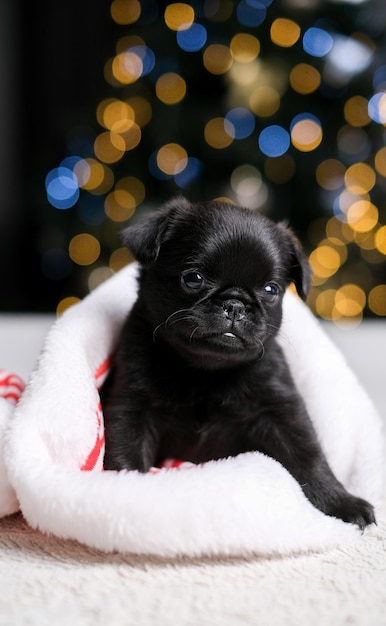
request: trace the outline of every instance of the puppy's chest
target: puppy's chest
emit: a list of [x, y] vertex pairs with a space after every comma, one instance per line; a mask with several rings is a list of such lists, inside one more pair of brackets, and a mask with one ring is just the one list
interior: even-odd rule
[[[251, 417], [252, 405], [249, 399], [222, 382], [212, 380], [206, 384], [194, 385], [192, 381], [185, 381], [160, 397], [154, 412], [153, 417], [159, 437], [159, 458], [172, 457], [198, 462], [236, 454], [247, 446], [248, 421], [247, 416]], [[256, 402], [253, 409], [256, 415]]]

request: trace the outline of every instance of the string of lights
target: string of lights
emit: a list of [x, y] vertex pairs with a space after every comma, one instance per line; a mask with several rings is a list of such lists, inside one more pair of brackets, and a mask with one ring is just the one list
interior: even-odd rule
[[[386, 86], [385, 41], [386, 11], [381, 2], [370, 0], [269, 0], [215, 1], [161, 4], [150, 0], [113, 0], [110, 13], [118, 32], [115, 48], [103, 66], [107, 95], [95, 106], [95, 137], [72, 136], [68, 143], [68, 156], [46, 175], [46, 194], [52, 210], [76, 212], [80, 231], [69, 239], [67, 248], [48, 249], [42, 258], [42, 269], [55, 280], [82, 270], [87, 276], [87, 289], [91, 290], [130, 261], [130, 253], [119, 244], [118, 229], [179, 191], [194, 199], [224, 198], [280, 219], [288, 217], [301, 232], [314, 274], [309, 304], [320, 318], [358, 325], [365, 315], [386, 316], [386, 146]], [[65, 297], [57, 304], [59, 313], [85, 294], [79, 293]]]

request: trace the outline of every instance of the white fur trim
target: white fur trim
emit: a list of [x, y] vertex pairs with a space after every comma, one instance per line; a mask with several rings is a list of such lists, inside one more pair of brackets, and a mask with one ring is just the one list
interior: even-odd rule
[[[125, 268], [64, 314], [53, 326], [34, 372], [8, 426], [6, 448], [6, 460], [9, 477], [18, 497], [23, 514], [32, 526], [64, 538], [71, 538], [103, 550], [157, 554], [161, 556], [215, 554], [287, 554], [299, 551], [323, 549], [354, 540], [360, 535], [355, 527], [324, 515], [311, 505], [296, 482], [279, 463], [259, 453], [246, 454], [193, 468], [162, 470], [156, 474], [101, 472], [102, 445], [93, 471], [81, 471], [101, 435], [98, 419], [98, 394], [95, 381], [96, 373], [112, 351], [124, 320], [135, 300], [137, 265]], [[306, 401], [326, 453], [339, 478], [357, 494], [376, 502], [380, 495], [381, 484], [382, 444], [380, 420], [368, 397], [338, 352], [304, 304], [290, 293], [285, 296], [284, 317], [281, 341], [297, 384]]]

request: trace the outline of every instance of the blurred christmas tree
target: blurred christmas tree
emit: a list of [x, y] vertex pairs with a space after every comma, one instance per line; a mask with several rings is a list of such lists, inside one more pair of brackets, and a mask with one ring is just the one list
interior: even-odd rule
[[60, 312], [129, 261], [129, 253], [119, 245], [119, 232], [124, 224], [159, 206], [172, 195], [182, 193], [193, 200], [223, 198], [265, 213], [274, 219], [287, 219], [305, 244], [315, 274], [310, 304], [317, 314], [328, 319], [360, 321], [364, 315], [386, 316], [386, 208], [385, 204], [386, 170], [385, 128], [386, 122], [386, 6], [382, 0], [209, 0], [185, 3], [161, 3], [150, 0], [113, 0], [110, 9], [116, 42], [104, 65], [105, 92], [95, 108], [95, 121], [71, 133], [63, 161], [46, 176], [46, 191], [51, 210], [65, 213], [66, 246], [49, 247], [42, 254], [42, 269], [51, 281], [60, 281], [67, 293], [58, 306]]

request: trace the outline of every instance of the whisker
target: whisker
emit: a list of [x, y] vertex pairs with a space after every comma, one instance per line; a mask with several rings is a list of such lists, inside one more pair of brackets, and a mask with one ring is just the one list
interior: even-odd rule
[[[159, 324], [154, 328], [153, 333], [153, 343], [156, 339], [156, 335], [159, 329], [163, 326], [167, 331], [167, 327], [178, 322], [185, 321], [190, 321], [188, 316], [175, 317], [180, 314], [189, 313], [189, 309], [181, 309], [176, 311], [169, 315], [165, 321]], [[174, 319], [172, 318], [177, 317]]]
[[262, 360], [265, 354], [265, 347], [263, 343], [260, 339], [257, 338], [257, 341], [261, 344], [262, 352], [261, 356], [256, 360]]
[[181, 313], [185, 313], [189, 312], [189, 309], [181, 309], [174, 312], [170, 315], [169, 316], [164, 323], [166, 325], [164, 326], [170, 325], [170, 324], [181, 320], [183, 318], [178, 318], [178, 319], [171, 322], [172, 318], [177, 315]]
[[195, 333], [199, 328], [198, 326], [194, 328], [189, 338], [190, 343], [191, 342]]
[[159, 329], [164, 325], [164, 322], [162, 323], [158, 325], [157, 325], [153, 331], [153, 342], [155, 342], [156, 338], [156, 334]]

